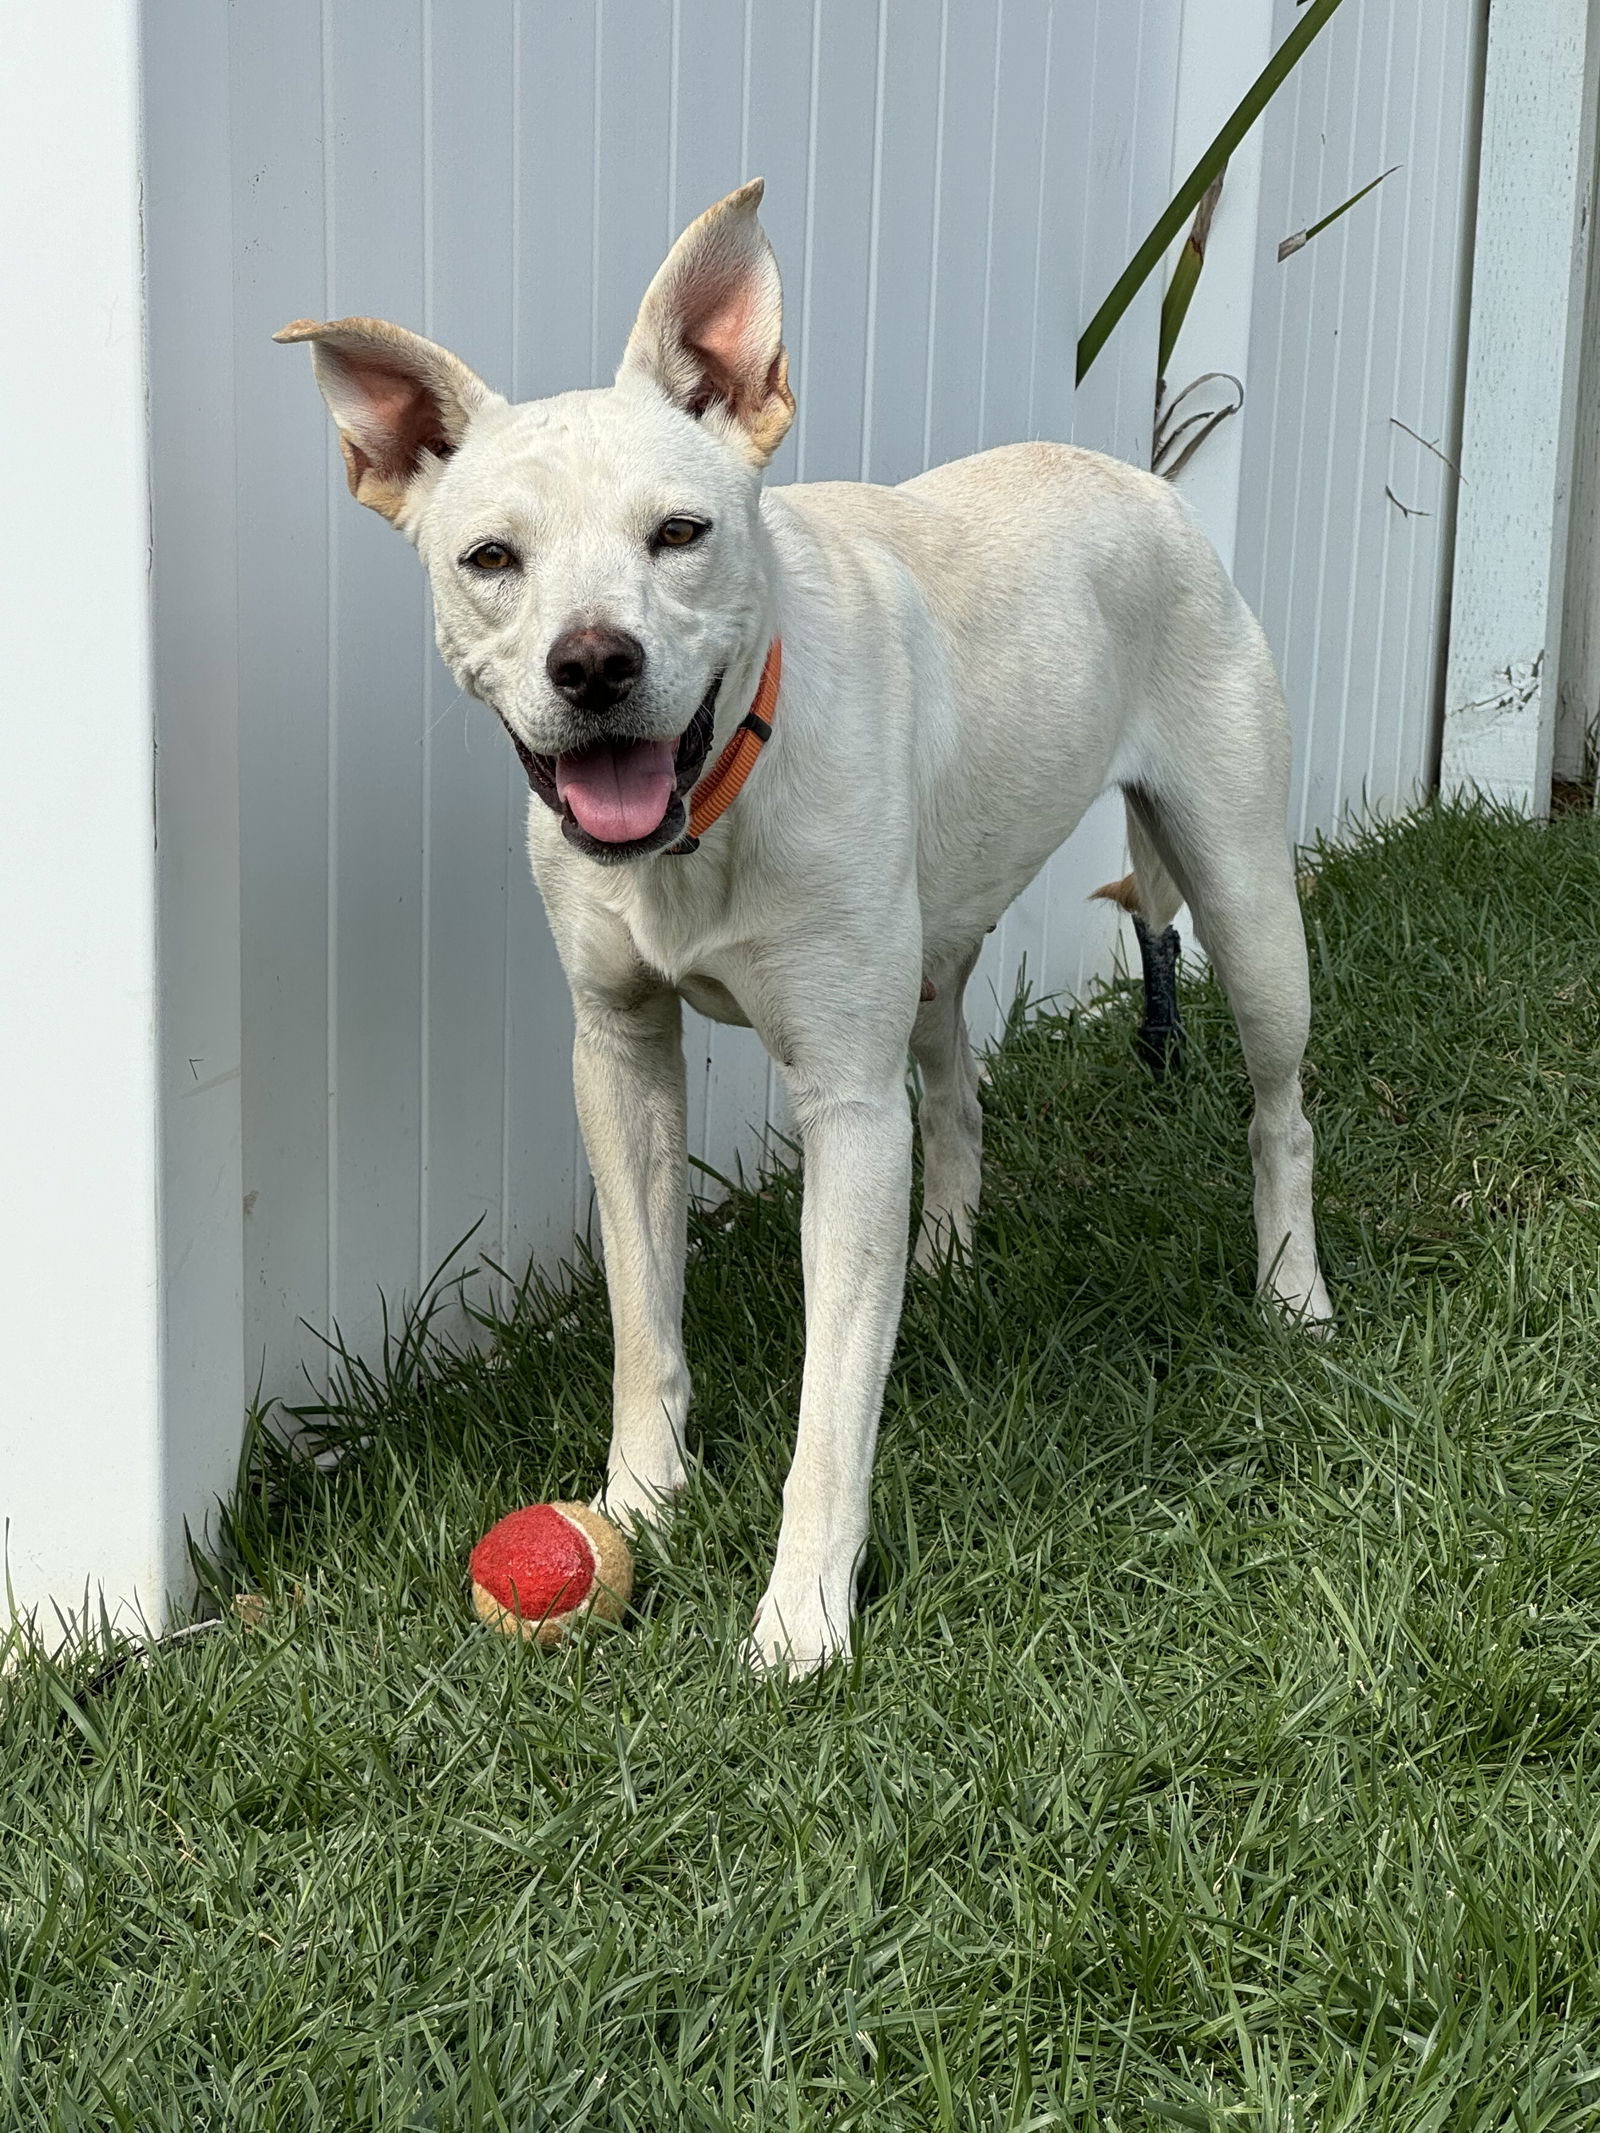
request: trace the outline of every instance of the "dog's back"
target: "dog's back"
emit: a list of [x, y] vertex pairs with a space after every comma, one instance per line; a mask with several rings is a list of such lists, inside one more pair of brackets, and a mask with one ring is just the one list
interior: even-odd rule
[[810, 624], [846, 670], [855, 659], [881, 670], [874, 711], [885, 753], [907, 747], [923, 816], [924, 921], [936, 935], [944, 930], [938, 901], [959, 889], [955, 928], [993, 921], [1107, 785], [1139, 783], [1147, 760], [1195, 748], [1271, 761], [1287, 752], [1281, 697], [1259, 629], [1170, 485], [1100, 453], [1038, 441], [1002, 447], [934, 469], [894, 488], [851, 482], [805, 484], [769, 491], [766, 512], [801, 598], [816, 601]]

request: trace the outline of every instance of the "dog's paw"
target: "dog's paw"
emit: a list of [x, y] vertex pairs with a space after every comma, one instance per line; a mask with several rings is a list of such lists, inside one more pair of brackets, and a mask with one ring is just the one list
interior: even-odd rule
[[681, 1473], [674, 1478], [652, 1483], [625, 1469], [613, 1474], [592, 1501], [591, 1508], [606, 1518], [624, 1534], [635, 1533], [643, 1529], [664, 1530], [687, 1483]]
[[771, 1587], [759, 1606], [743, 1653], [753, 1673], [795, 1680], [817, 1672], [837, 1659], [848, 1658], [851, 1648], [850, 1608], [847, 1601], [830, 1608], [819, 1585], [810, 1592], [784, 1599]]
[[970, 1210], [963, 1209], [958, 1216], [924, 1214], [919, 1225], [911, 1263], [913, 1272], [937, 1277], [948, 1264], [957, 1280], [969, 1280], [973, 1270], [973, 1220]]
[[1284, 1321], [1314, 1336], [1326, 1335], [1332, 1330], [1333, 1307], [1320, 1271], [1312, 1269], [1309, 1280], [1297, 1283], [1276, 1277], [1269, 1281], [1263, 1293]]

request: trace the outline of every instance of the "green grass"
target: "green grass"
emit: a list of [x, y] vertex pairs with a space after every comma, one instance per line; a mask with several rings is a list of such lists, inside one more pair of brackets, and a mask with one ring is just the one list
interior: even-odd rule
[[474, 1626], [463, 1580], [471, 1540], [511, 1505], [593, 1487], [606, 1444], [607, 1332], [592, 1271], [570, 1302], [531, 1294], [492, 1361], [407, 1346], [381, 1381], [357, 1371], [328, 1427], [347, 1453], [335, 1473], [263, 1448], [234, 1512], [230, 1584], [264, 1594], [267, 1609], [89, 1687], [106, 1654], [25, 1662], [0, 1689], [0, 2125], [24, 2128], [846, 2129], [1562, 2129], [1600, 2126], [1600, 1416], [1599, 828], [1432, 813], [1328, 855], [1306, 903], [1317, 1011], [1310, 1090], [1319, 1137], [1324, 1249], [1340, 1330], [1320, 1343], [1270, 1323], [1252, 1304], [1245, 1087], [1231, 1024], [1213, 985], [1189, 987], [1190, 1072], [1158, 1090], [1132, 1059], [1133, 999], [1031, 1024], [997, 1058], [988, 1099], [988, 1194], [974, 1279], [914, 1286], [888, 1397], [856, 1661], [791, 1691], [747, 1679], [736, 1654], [772, 1548], [801, 1360], [796, 1183], [785, 1177], [698, 1228], [688, 1317], [700, 1474], [668, 1541], [645, 1549], [631, 1618], [551, 1659]]

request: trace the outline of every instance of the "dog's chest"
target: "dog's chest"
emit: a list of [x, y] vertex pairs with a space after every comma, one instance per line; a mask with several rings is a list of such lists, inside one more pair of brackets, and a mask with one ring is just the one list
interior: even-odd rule
[[693, 1008], [713, 1021], [756, 1027], [745, 1003], [749, 992], [749, 911], [736, 911], [728, 880], [703, 867], [693, 875], [674, 875], [633, 889], [631, 884], [612, 904], [613, 914], [627, 933], [634, 956], [648, 969], [674, 987]]

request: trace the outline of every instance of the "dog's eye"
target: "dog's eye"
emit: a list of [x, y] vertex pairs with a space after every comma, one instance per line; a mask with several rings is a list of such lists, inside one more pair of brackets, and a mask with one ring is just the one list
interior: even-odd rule
[[466, 554], [462, 559], [465, 564], [476, 570], [491, 574], [509, 571], [517, 568], [517, 556], [503, 544], [491, 541], [481, 544]]
[[682, 516], [673, 516], [663, 521], [656, 531], [653, 545], [658, 547], [681, 548], [691, 545], [703, 536], [709, 529], [706, 523]]

